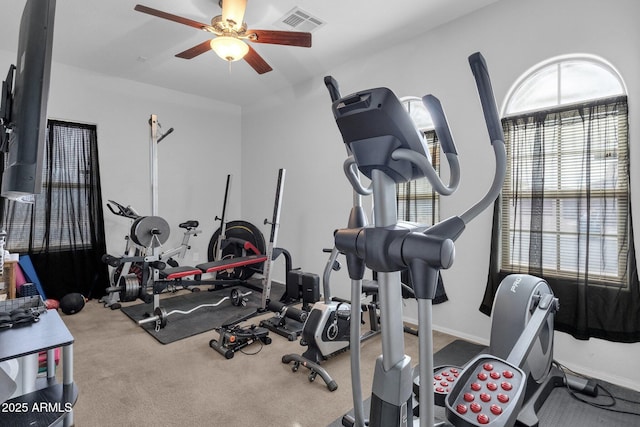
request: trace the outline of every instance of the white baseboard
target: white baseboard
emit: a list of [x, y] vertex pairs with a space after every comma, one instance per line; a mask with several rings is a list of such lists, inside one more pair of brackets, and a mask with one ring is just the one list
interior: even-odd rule
[[448, 328], [437, 325], [433, 325], [433, 330], [436, 331], [457, 337], [457, 338], [472, 342], [478, 344], [488, 346], [489, 342], [487, 339], [472, 335], [468, 334], [462, 333], [456, 330], [452, 330]]

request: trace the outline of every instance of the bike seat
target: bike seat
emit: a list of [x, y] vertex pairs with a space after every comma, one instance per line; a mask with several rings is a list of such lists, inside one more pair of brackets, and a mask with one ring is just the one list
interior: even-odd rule
[[189, 230], [195, 228], [196, 228], [199, 226], [199, 222], [195, 220], [189, 220], [178, 225], [180, 226], [178, 227]]

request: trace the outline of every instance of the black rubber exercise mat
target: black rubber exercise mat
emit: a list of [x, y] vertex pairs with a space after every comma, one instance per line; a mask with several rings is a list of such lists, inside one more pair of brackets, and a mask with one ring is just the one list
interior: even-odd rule
[[[216, 329], [231, 320], [237, 318], [244, 314], [255, 312], [261, 305], [261, 292], [242, 286], [234, 286], [233, 289], [237, 289], [242, 293], [252, 292], [244, 298], [247, 298], [246, 306], [233, 306], [229, 298], [217, 306], [204, 306], [186, 315], [178, 313], [167, 316], [167, 325], [163, 328], [156, 331], [154, 322], [140, 326], [164, 345], [195, 335]], [[161, 306], [169, 313], [173, 310], [188, 311], [198, 306], [215, 304], [225, 297], [230, 296], [231, 288], [225, 288], [211, 292], [204, 290], [196, 292], [182, 293], [174, 297], [161, 299]], [[120, 308], [123, 313], [136, 322], [145, 318], [153, 311], [153, 303], [134, 305]], [[274, 283], [272, 287], [272, 294], [280, 296], [282, 285]]]

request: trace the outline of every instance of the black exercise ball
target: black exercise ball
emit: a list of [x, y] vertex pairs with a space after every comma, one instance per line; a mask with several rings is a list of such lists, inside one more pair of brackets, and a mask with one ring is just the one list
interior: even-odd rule
[[63, 313], [69, 315], [77, 313], [83, 308], [85, 304], [85, 300], [82, 294], [78, 293], [71, 293], [64, 296], [60, 301], [59, 306]]

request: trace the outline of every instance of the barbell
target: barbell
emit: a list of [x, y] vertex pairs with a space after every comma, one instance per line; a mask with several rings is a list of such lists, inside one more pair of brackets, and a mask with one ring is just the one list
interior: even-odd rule
[[201, 308], [210, 307], [215, 307], [230, 299], [233, 306], [246, 305], [246, 296], [250, 295], [251, 291], [242, 294], [238, 289], [234, 288], [230, 291], [230, 295], [222, 298], [217, 303], [202, 304], [187, 311], [179, 310], [174, 310], [167, 312], [165, 308], [161, 306], [155, 308], [152, 316], [150, 316], [137, 322], [140, 326], [150, 323], [155, 323], [155, 329], [158, 331], [167, 325], [167, 318], [172, 315], [177, 314], [187, 315]]

